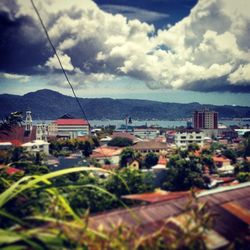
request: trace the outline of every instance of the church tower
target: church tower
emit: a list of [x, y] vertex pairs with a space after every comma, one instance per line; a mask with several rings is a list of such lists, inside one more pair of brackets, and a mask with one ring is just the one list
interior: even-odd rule
[[31, 111], [29, 110], [27, 110], [26, 113], [25, 127], [25, 131], [30, 132], [32, 129], [32, 120]]

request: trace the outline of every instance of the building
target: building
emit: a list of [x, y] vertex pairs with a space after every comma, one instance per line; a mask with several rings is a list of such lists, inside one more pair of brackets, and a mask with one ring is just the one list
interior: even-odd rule
[[89, 122], [83, 119], [67, 118], [59, 118], [51, 123], [48, 127], [48, 130], [49, 136], [55, 136], [69, 138], [77, 138], [78, 136], [89, 135], [90, 131], [90, 127]]
[[125, 138], [131, 140], [133, 143], [134, 144], [140, 141], [141, 141], [143, 140], [139, 138], [134, 135], [130, 134], [132, 133], [124, 132], [114, 131], [112, 135], [112, 139], [119, 138]]
[[[111, 232], [120, 225], [124, 225], [131, 230], [135, 230], [138, 234], [146, 237], [150, 234], [159, 233], [162, 228], [166, 227], [175, 232], [177, 236], [188, 232], [187, 230], [197, 229], [196, 225], [200, 227], [197, 223], [201, 220], [192, 220], [190, 211], [184, 209], [190, 202], [191, 193], [185, 192], [173, 192], [159, 193], [155, 193], [141, 194], [126, 196], [124, 198], [141, 201], [149, 203], [133, 207], [129, 209], [118, 209], [91, 216], [89, 219], [89, 228], [96, 229], [101, 225], [104, 231]], [[244, 237], [247, 241], [244, 249], [248, 249], [249, 243], [247, 236], [249, 235], [250, 211], [250, 182], [233, 186], [225, 187], [220, 187], [214, 190], [203, 191], [196, 195], [198, 204], [207, 204], [206, 213], [213, 217], [213, 222], [210, 227], [204, 230], [206, 238], [204, 236], [205, 244], [204, 249], [229, 249], [235, 239]]]
[[189, 144], [196, 144], [203, 148], [204, 144], [204, 132], [200, 130], [196, 129], [181, 129], [183, 130], [176, 131], [175, 138], [175, 142], [176, 146], [180, 148], [185, 149], [187, 148]]
[[218, 112], [212, 111], [208, 111], [210, 110], [206, 109], [202, 111], [195, 111], [193, 115], [193, 127], [196, 129], [218, 129]]
[[224, 156], [213, 156], [212, 158], [215, 165], [216, 166], [219, 173], [230, 174], [232, 174], [234, 171], [234, 166], [231, 165], [231, 160], [227, 158]]
[[39, 140], [47, 141], [48, 131], [48, 126], [44, 123], [40, 123], [36, 125], [36, 139]]
[[165, 156], [171, 152], [172, 152], [172, 149], [165, 143], [160, 142], [156, 140], [151, 140], [149, 141], [141, 141], [132, 146], [132, 147], [135, 151], [140, 153], [142, 154], [146, 154], [151, 152], [155, 153], [159, 155], [163, 155]]
[[20, 146], [23, 144], [34, 141], [35, 140], [42, 140], [46, 142], [47, 140], [47, 127], [45, 123], [34, 125], [32, 123], [32, 119], [31, 112], [32, 111], [28, 110], [26, 112], [26, 116], [25, 123], [22, 127], [17, 125], [13, 127], [12, 127], [10, 131], [6, 131], [6, 133], [0, 133], [0, 142], [3, 143], [11, 143], [11, 145], [16, 146]]
[[47, 142], [42, 140], [33, 140], [35, 141], [25, 143], [20, 146], [24, 148], [25, 148], [27, 152], [30, 152], [35, 154], [39, 152], [40, 153], [42, 153], [48, 155], [49, 153], [49, 144], [51, 144]]
[[132, 134], [133, 132], [133, 135], [138, 137], [142, 139], [148, 139], [146, 140], [155, 139], [160, 133], [160, 131], [158, 129], [154, 128], [134, 128]]
[[123, 148], [115, 147], [111, 147], [103, 146], [95, 149], [93, 151], [90, 157], [90, 158], [95, 159], [97, 163], [99, 163], [103, 165], [109, 162], [110, 164], [117, 165], [119, 164], [120, 156], [123, 150]]

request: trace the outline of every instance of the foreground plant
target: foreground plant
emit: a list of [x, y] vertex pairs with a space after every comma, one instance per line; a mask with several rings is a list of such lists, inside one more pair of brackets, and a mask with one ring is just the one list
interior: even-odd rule
[[[14, 249], [85, 249], [103, 250], [114, 249], [132, 250], [151, 249], [207, 249], [205, 242], [208, 233], [211, 227], [212, 216], [207, 212], [206, 205], [198, 203], [196, 199], [191, 199], [182, 215], [163, 221], [161, 226], [150, 233], [141, 235], [139, 226], [131, 227], [124, 224], [117, 225], [112, 228], [106, 228], [101, 225], [96, 229], [90, 226], [88, 221], [89, 217], [88, 210], [80, 214], [74, 211], [67, 199], [67, 194], [61, 192], [62, 186], [58, 187], [54, 179], [63, 176], [84, 171], [101, 171], [115, 175], [123, 185], [127, 186], [123, 179], [117, 173], [113, 173], [95, 168], [78, 167], [70, 169], [58, 171], [40, 176], [26, 176], [9, 186], [4, 192], [0, 194], [0, 220], [10, 223], [1, 224], [0, 235], [0, 248], [5, 250]], [[18, 217], [8, 211], [12, 200], [26, 198], [30, 191], [42, 190], [46, 196], [46, 200], [45, 209], [34, 211], [28, 216]], [[84, 184], [81, 188], [90, 188], [103, 195], [107, 195], [113, 199], [117, 199], [115, 195], [100, 187], [90, 184]], [[178, 226], [175, 220], [181, 221], [182, 227]], [[75, 188], [79, 188], [78, 184]]]

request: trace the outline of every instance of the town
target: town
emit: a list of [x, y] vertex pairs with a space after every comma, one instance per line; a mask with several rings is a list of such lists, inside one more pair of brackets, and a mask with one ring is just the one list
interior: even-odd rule
[[[9, 171], [7, 165], [15, 172], [19, 170], [18, 165], [33, 157], [38, 160], [39, 164], [47, 166], [50, 171], [79, 166], [94, 166], [106, 169], [113, 170], [125, 167], [134, 168], [141, 171], [150, 171], [162, 176], [168, 169], [172, 159], [178, 154], [187, 157], [197, 157], [201, 162], [202, 174], [208, 178], [212, 186], [223, 182], [223, 177], [226, 182], [248, 181], [249, 177], [247, 171], [239, 171], [250, 165], [249, 139], [250, 129], [248, 124], [243, 127], [218, 124], [218, 113], [206, 109], [201, 111], [194, 111], [192, 121], [187, 121], [186, 127], [178, 127], [174, 129], [164, 128], [157, 126], [132, 126], [132, 119], [127, 117], [122, 126], [117, 128], [113, 126], [91, 127], [88, 121], [80, 118], [73, 118], [68, 113], [48, 124], [44, 122], [33, 125], [31, 110], [26, 111], [24, 120], [22, 125], [15, 125], [9, 132], [1, 133], [0, 138], [1, 160], [1, 167]], [[12, 158], [16, 158], [14, 162], [10, 162]]]
[[[44, 123], [33, 124], [31, 110], [27, 110], [24, 120], [20, 112], [13, 112], [1, 123], [0, 146], [0, 171], [5, 181], [1, 181], [0, 190], [4, 191], [9, 183], [14, 183], [23, 177], [31, 175], [44, 175], [59, 171], [74, 170], [69, 176], [62, 176], [55, 179], [54, 184], [64, 186], [71, 207], [79, 212], [88, 209], [91, 215], [102, 212], [108, 213], [103, 217], [94, 216], [89, 219], [95, 225], [98, 221], [106, 227], [110, 224], [125, 218], [128, 211], [114, 219], [118, 215], [112, 214], [113, 209], [122, 207], [124, 203], [133, 208], [147, 203], [153, 205], [163, 201], [174, 202], [187, 198], [190, 190], [201, 196], [207, 192], [210, 198], [209, 190], [213, 190], [220, 195], [234, 187], [242, 189], [241, 185], [249, 183], [250, 179], [250, 129], [248, 125], [243, 127], [235, 126], [227, 126], [218, 123], [219, 113], [205, 109], [198, 111], [194, 111], [192, 121], [187, 121], [186, 127], [166, 128], [155, 126], [134, 126], [131, 117], [126, 117], [122, 126], [117, 128], [112, 126], [91, 127], [88, 121], [81, 118], [74, 118], [70, 114], [66, 114], [48, 124]], [[21, 213], [28, 214], [30, 209], [47, 209], [49, 199], [44, 198], [43, 205], [36, 204], [36, 200], [41, 194], [36, 193], [34, 201], [27, 205], [24, 198]], [[228, 241], [222, 235], [213, 247], [217, 248], [221, 244], [228, 245]], [[95, 188], [100, 188], [115, 196], [113, 197], [100, 193]], [[67, 187], [69, 185], [80, 185], [83, 189], [74, 189]], [[78, 171], [79, 167], [85, 167], [82, 175]], [[19, 199], [15, 199], [14, 207], [18, 206]], [[145, 211], [152, 208], [146, 206]], [[83, 187], [89, 185], [89, 190]], [[169, 216], [163, 213], [164, 218]], [[125, 223], [131, 223], [126, 219]]]
[[1, 0], [0, 5], [0, 87], [0, 250], [229, 250], [244, 250], [250, 248], [250, 44], [250, 1], [244, 0], [136, 0], [67, 0]]

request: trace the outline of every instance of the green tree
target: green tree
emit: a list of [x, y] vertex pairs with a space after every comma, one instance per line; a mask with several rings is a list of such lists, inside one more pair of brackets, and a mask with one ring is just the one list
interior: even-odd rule
[[90, 142], [89, 141], [85, 141], [83, 152], [83, 153], [85, 157], [89, 157], [92, 152], [92, 148]]
[[230, 149], [225, 149], [227, 150], [224, 150], [222, 154], [226, 157], [231, 160], [234, 165], [236, 163], [237, 155], [235, 151]]
[[217, 168], [214, 164], [214, 162], [211, 156], [212, 155], [205, 155], [201, 156], [201, 162], [205, 168], [206, 165], [209, 169], [209, 173], [211, 174], [213, 174], [217, 173]]
[[41, 152], [37, 152], [35, 156], [35, 160], [34, 161], [36, 165], [41, 165], [42, 161], [42, 157], [40, 153]]
[[120, 161], [119, 163], [120, 167], [126, 167], [128, 163], [129, 162], [135, 159], [135, 151], [130, 147], [126, 148], [125, 148], [122, 152], [120, 156]]
[[237, 180], [241, 183], [250, 181], [250, 173], [248, 172], [240, 172], [237, 176]]
[[225, 146], [224, 145], [217, 142], [213, 142], [210, 147], [210, 150], [213, 152], [217, 151], [215, 150], [220, 150], [225, 148]]
[[24, 149], [21, 147], [15, 147], [13, 151], [12, 150], [12, 155], [11, 160], [12, 162], [16, 162], [25, 159], [23, 158], [27, 158], [25, 155]]
[[164, 184], [163, 183], [163, 188], [168, 190], [175, 191], [188, 190], [193, 187], [202, 188], [206, 186], [203, 176], [202, 169], [202, 164], [200, 158], [194, 157], [186, 158], [182, 158], [178, 155], [171, 158], [168, 164], [168, 168], [166, 176], [166, 180]]
[[110, 175], [105, 185], [106, 189], [110, 192], [114, 194], [119, 198], [123, 195], [130, 194], [135, 194], [139, 193], [152, 192], [153, 190], [153, 177], [152, 173], [146, 172], [146, 173], [136, 169], [130, 168], [124, 168], [116, 172], [116, 175]]
[[9, 134], [7, 133], [11, 132], [12, 128], [17, 126], [21, 126], [23, 119], [22, 112], [16, 111], [17, 112], [13, 112], [8, 115], [1, 121], [0, 122], [0, 134]]
[[133, 145], [133, 141], [131, 139], [122, 137], [117, 137], [113, 138], [109, 143], [108, 141], [108, 146], [124, 147], [127, 147]]
[[248, 137], [244, 142], [244, 157], [250, 156], [250, 138]]
[[158, 155], [154, 154], [156, 153], [151, 152], [149, 153], [145, 156], [144, 164], [147, 169], [148, 167], [148, 169], [157, 164], [159, 158]]
[[0, 150], [0, 164], [6, 164], [10, 162], [11, 160], [11, 152], [8, 150]]
[[190, 151], [194, 151], [199, 150], [199, 145], [195, 144], [189, 144], [187, 149], [190, 153]]

